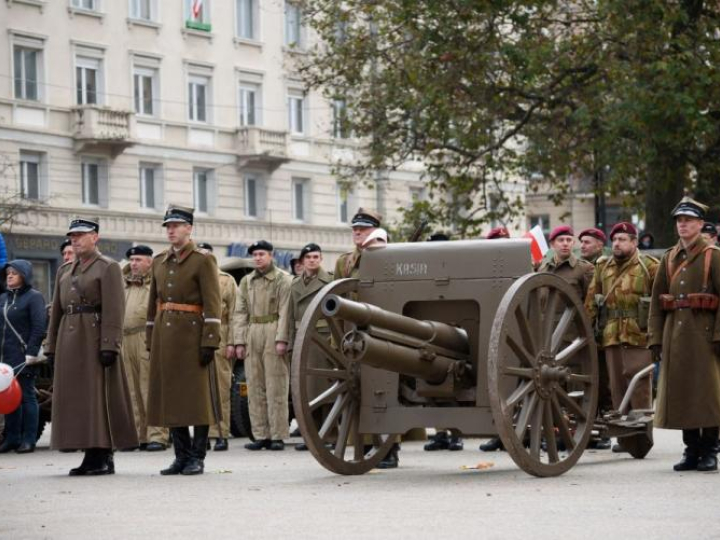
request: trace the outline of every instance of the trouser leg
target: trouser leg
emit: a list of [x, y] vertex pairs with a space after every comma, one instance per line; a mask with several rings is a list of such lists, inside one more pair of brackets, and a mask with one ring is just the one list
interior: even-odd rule
[[221, 346], [215, 353], [215, 364], [217, 373], [218, 385], [222, 415], [222, 420], [217, 425], [214, 424], [210, 427], [209, 438], [222, 438], [224, 439], [229, 437], [229, 422], [231, 411], [231, 390], [233, 366], [234, 362], [226, 358], [225, 353], [225, 347]]
[[[625, 390], [629, 387], [630, 382], [634, 376], [646, 367], [652, 364], [652, 354], [648, 349], [630, 346], [622, 348], [623, 364], [623, 374]], [[639, 380], [631, 396], [631, 409], [650, 409], [652, 406], [652, 374], [649, 375]]]
[[35, 376], [22, 374], [19, 378], [22, 389], [21, 420], [21, 443], [33, 446], [36, 445], [39, 416], [39, 410], [35, 386]]
[[270, 439], [270, 430], [268, 421], [266, 385], [263, 358], [263, 343], [261, 331], [261, 325], [252, 325], [248, 332], [247, 355], [245, 360], [245, 373], [247, 378], [248, 390], [249, 413], [253, 434], [256, 440]]
[[[123, 340], [123, 359], [131, 401], [133, 414], [140, 444], [147, 442], [144, 426], [145, 404], [141, 387], [141, 370], [139, 354], [138, 338], [144, 335], [139, 333], [134, 335], [125, 336]], [[142, 349], [145, 348], [143, 343]]]
[[604, 350], [599, 350], [598, 353], [599, 379], [599, 387], [598, 408], [600, 413], [605, 412], [609, 412], [613, 408], [608, 367]]
[[620, 406], [624, 392], [624, 380], [622, 374], [622, 354], [619, 346], [610, 346], [605, 349], [605, 354], [608, 379], [609, 381], [612, 406], [614, 410], [618, 410]]
[[717, 446], [718, 436], [720, 431], [718, 427], [707, 427], [701, 429], [699, 446], [701, 455], [705, 456], [710, 455], [716, 456], [718, 451]]
[[270, 430], [270, 439], [275, 440], [283, 440], [289, 438], [289, 367], [287, 357], [276, 355], [274, 349], [275, 345], [273, 340], [272, 352], [267, 348], [263, 359], [266, 377], [266, 386], [268, 409], [268, 419]]
[[701, 444], [701, 434], [700, 429], [682, 429], [683, 437], [683, 442], [686, 447], [685, 451], [686, 455], [696, 457], [700, 454]]
[[188, 426], [184, 426], [182, 427], [176, 427], [171, 429], [173, 439], [173, 443], [176, 460], [183, 463], [187, 462], [192, 456], [192, 443]]
[[201, 461], [205, 460], [209, 433], [209, 425], [202, 425], [200, 426], [194, 426], [193, 431], [192, 453], [193, 457]]

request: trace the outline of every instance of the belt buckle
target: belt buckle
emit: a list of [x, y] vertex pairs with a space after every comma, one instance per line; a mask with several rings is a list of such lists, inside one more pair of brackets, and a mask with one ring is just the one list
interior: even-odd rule
[[67, 309], [67, 313], [68, 315], [72, 315], [74, 311], [74, 305], [70, 304]]

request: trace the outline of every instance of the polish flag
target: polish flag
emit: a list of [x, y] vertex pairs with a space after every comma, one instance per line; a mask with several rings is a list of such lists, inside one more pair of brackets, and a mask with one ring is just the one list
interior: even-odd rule
[[538, 264], [541, 261], [548, 250], [548, 245], [540, 226], [538, 224], [522, 236], [531, 240], [531, 255], [534, 264]]
[[193, 19], [198, 20], [200, 19], [200, 15], [202, 10], [203, 0], [193, 0], [192, 7], [192, 15]]

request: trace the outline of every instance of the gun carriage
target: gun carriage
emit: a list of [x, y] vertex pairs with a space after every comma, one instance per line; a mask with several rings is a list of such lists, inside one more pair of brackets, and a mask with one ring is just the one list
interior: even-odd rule
[[650, 416], [614, 413], [597, 419], [598, 364], [593, 332], [581, 301], [566, 282], [554, 275], [532, 273], [527, 239], [393, 244], [362, 253], [359, 278], [334, 281], [318, 293], [302, 320], [294, 346], [292, 364], [292, 396], [299, 427], [312, 454], [328, 470], [341, 474], [362, 474], [376, 466], [399, 436], [413, 428], [445, 428], [470, 436], [499, 436], [513, 460], [525, 471], [536, 476], [558, 476], [572, 467], [582, 454], [593, 431], [622, 437], [634, 457], [643, 457], [652, 445]]

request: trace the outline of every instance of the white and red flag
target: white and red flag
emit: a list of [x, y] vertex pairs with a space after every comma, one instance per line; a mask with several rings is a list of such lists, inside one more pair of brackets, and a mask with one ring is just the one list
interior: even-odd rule
[[534, 264], [538, 264], [547, 252], [549, 248], [547, 242], [540, 226], [538, 224], [522, 236], [531, 240], [531, 255]]
[[197, 21], [201, 20], [202, 16], [203, 0], [193, 0], [191, 9], [192, 13], [192, 18]]

